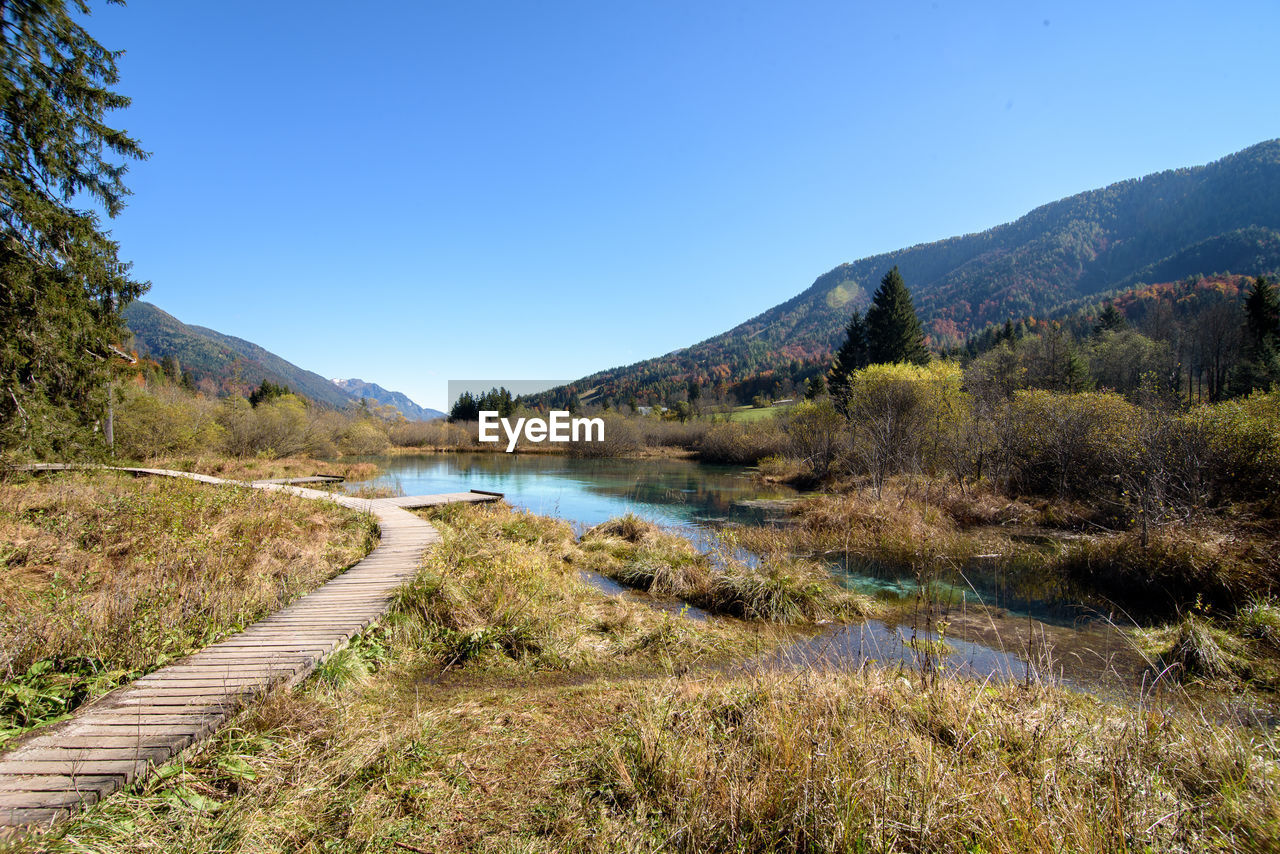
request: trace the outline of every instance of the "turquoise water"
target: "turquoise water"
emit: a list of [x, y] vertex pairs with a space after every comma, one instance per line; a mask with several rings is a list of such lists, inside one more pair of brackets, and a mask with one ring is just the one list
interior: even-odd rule
[[[715, 529], [727, 523], [756, 524], [783, 519], [785, 507], [771, 502], [797, 497], [793, 489], [760, 483], [746, 467], [704, 464], [682, 459], [628, 459], [584, 460], [564, 456], [493, 453], [442, 453], [369, 458], [382, 472], [372, 480], [346, 484], [350, 491], [366, 486], [389, 488], [406, 495], [479, 490], [501, 492], [513, 507], [567, 520], [579, 531], [629, 512], [682, 533], [706, 552], [716, 545]], [[935, 600], [954, 605], [981, 603], [1056, 622], [1072, 622], [1086, 615], [1077, 591], [1069, 590], [1040, 574], [997, 563], [947, 570], [930, 582]], [[828, 567], [848, 588], [890, 599], [913, 598], [919, 587], [912, 567], [875, 563], [850, 555], [819, 555], [812, 558]], [[735, 556], [751, 562], [752, 556], [740, 553]]]
[[520, 509], [567, 520], [580, 530], [631, 512], [659, 524], [691, 532], [707, 531], [724, 522], [754, 524], [782, 515], [744, 502], [795, 497], [795, 491], [784, 487], [761, 485], [744, 467], [709, 465], [687, 460], [657, 459], [627, 460], [582, 460], [562, 456], [494, 453], [442, 453], [436, 454], [369, 458], [381, 468], [381, 475], [369, 481], [348, 483], [349, 491], [365, 486], [387, 487], [409, 495], [475, 490], [502, 492], [509, 503]]
[[[350, 491], [366, 486], [389, 488], [405, 495], [481, 490], [500, 492], [516, 508], [565, 519], [579, 531], [629, 512], [687, 535], [700, 549], [715, 545], [715, 530], [725, 523], [756, 524], [784, 518], [785, 508], [769, 502], [798, 496], [793, 489], [762, 484], [744, 467], [705, 465], [690, 460], [581, 460], [562, 456], [491, 453], [443, 453], [370, 458], [382, 471], [375, 479], [345, 484]], [[1107, 661], [1124, 652], [1115, 637], [1083, 629], [1079, 599], [1038, 572], [1019, 571], [1016, 567], [995, 564], [970, 566], [943, 574], [929, 582], [934, 602], [941, 604], [951, 627], [946, 639], [952, 650], [943, 663], [949, 671], [1012, 678], [1026, 670], [1027, 651], [1018, 651], [1033, 614], [1036, 631], [1063, 652], [1062, 662], [1049, 669], [1064, 677], [1063, 661], [1087, 682], [1098, 678], [1086, 661]], [[906, 641], [911, 637], [938, 639], [934, 632], [871, 620], [852, 626], [831, 626], [812, 639], [799, 642], [779, 655], [808, 666], [876, 661], [914, 666], [919, 656]], [[915, 597], [918, 580], [909, 567], [881, 565], [850, 556], [813, 556], [850, 588], [892, 599]], [[611, 595], [636, 595], [597, 575], [583, 579]], [[696, 619], [708, 616], [677, 602], [652, 602]], [[979, 619], [964, 617], [966, 606], [982, 604], [996, 607]], [[1019, 638], [1007, 645], [1000, 638]]]

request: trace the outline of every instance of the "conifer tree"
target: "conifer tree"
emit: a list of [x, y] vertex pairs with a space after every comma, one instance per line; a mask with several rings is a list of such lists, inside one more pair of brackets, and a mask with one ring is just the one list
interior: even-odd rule
[[1265, 277], [1259, 276], [1254, 281], [1245, 299], [1244, 358], [1233, 372], [1230, 385], [1234, 393], [1245, 394], [1256, 389], [1267, 389], [1280, 382], [1280, 299], [1274, 287]]
[[823, 375], [820, 373], [809, 378], [806, 385], [805, 396], [806, 400], [814, 400], [827, 393], [827, 386]]
[[847, 326], [845, 339], [835, 355], [832, 365], [828, 372], [828, 386], [833, 399], [839, 407], [848, 388], [851, 375], [869, 364], [868, 334], [867, 324], [861, 312], [855, 309]]
[[1109, 301], [1099, 317], [1098, 323], [1094, 327], [1094, 335], [1100, 335], [1105, 332], [1122, 330], [1126, 328], [1127, 322], [1124, 315]]
[[1246, 324], [1249, 346], [1264, 347], [1275, 342], [1276, 337], [1280, 337], [1280, 299], [1273, 285], [1265, 277], [1259, 276], [1255, 280], [1245, 300]]
[[868, 354], [871, 363], [903, 363], [924, 364], [929, 361], [930, 355], [925, 345], [923, 331], [912, 302], [910, 294], [896, 264], [882, 279], [866, 315]]
[[136, 141], [105, 123], [106, 113], [128, 106], [129, 99], [110, 90], [118, 81], [116, 62], [119, 55], [96, 42], [78, 21], [90, 11], [86, 0], [0, 1], [0, 368], [0, 453], [75, 454], [93, 446], [92, 428], [104, 416], [106, 385], [114, 366], [110, 347], [123, 337], [120, 309], [146, 289], [128, 277], [129, 266], [117, 258], [118, 245], [101, 230], [97, 212], [74, 206], [86, 199], [113, 217], [120, 212], [128, 192], [122, 181], [127, 167], [119, 160], [146, 157]]

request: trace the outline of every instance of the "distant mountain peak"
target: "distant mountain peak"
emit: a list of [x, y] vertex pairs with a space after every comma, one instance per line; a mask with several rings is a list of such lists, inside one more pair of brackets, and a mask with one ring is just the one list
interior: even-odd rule
[[330, 380], [333, 384], [357, 400], [366, 399], [394, 407], [410, 420], [429, 420], [444, 417], [444, 413], [437, 410], [422, 407], [401, 392], [388, 390], [375, 383], [370, 383], [358, 378], [337, 378]]
[[205, 391], [216, 394], [240, 393], [247, 394], [264, 380], [283, 385], [315, 402], [341, 409], [366, 399], [393, 406], [411, 420], [428, 420], [443, 417], [445, 413], [421, 407], [404, 395], [358, 379], [329, 379], [295, 365], [254, 343], [203, 327], [186, 324], [150, 303], [137, 300], [125, 308], [123, 313], [139, 353], [159, 360], [169, 356]]

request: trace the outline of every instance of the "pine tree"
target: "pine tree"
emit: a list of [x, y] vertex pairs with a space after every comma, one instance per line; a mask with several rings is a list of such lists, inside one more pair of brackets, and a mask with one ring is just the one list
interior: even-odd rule
[[451, 407], [448, 419], [452, 423], [463, 422], [473, 422], [478, 420], [479, 406], [473, 394], [465, 390], [457, 399]]
[[847, 391], [851, 375], [869, 364], [868, 336], [867, 324], [861, 312], [855, 309], [847, 326], [845, 339], [836, 354], [828, 374], [827, 384], [833, 398], [839, 406]]
[[1280, 299], [1274, 287], [1265, 277], [1258, 276], [1245, 298], [1244, 358], [1233, 370], [1230, 384], [1232, 393], [1245, 394], [1256, 389], [1267, 389], [1280, 382]]
[[866, 316], [868, 351], [871, 363], [903, 363], [926, 364], [930, 356], [925, 344], [922, 328], [914, 309], [910, 294], [896, 265], [883, 278]]
[[1255, 280], [1245, 300], [1246, 326], [1249, 344], [1255, 347], [1264, 347], [1280, 336], [1280, 299], [1273, 285], [1265, 277], [1259, 276]]
[[134, 139], [104, 123], [107, 112], [128, 106], [129, 99], [109, 90], [118, 81], [116, 52], [105, 50], [77, 21], [90, 11], [86, 0], [30, 2], [0, 2], [0, 270], [0, 453], [77, 454], [94, 447], [93, 428], [104, 415], [107, 383], [115, 368], [110, 346], [123, 337], [120, 309], [146, 289], [128, 277], [129, 266], [117, 258], [118, 245], [101, 230], [97, 213], [72, 205], [89, 199], [114, 218], [129, 193], [122, 181], [126, 166], [110, 158], [141, 159], [146, 156]]
[[809, 378], [806, 384], [805, 395], [806, 400], [814, 400], [827, 393], [827, 386], [823, 375], [820, 373]]
[[1094, 327], [1093, 331], [1095, 336], [1110, 331], [1119, 331], [1126, 328], [1127, 322], [1123, 313], [1116, 309], [1113, 303], [1108, 302], [1099, 317], [1098, 323]]

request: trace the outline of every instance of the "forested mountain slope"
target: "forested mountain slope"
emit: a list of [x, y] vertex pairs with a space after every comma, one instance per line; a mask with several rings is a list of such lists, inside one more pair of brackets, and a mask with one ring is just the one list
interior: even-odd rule
[[283, 385], [312, 400], [342, 409], [354, 402], [349, 394], [320, 375], [302, 368], [251, 342], [203, 327], [185, 324], [152, 304], [135, 300], [123, 310], [123, 316], [134, 337], [134, 346], [140, 354], [159, 360], [168, 357], [176, 360], [183, 372], [189, 374], [196, 383], [210, 393], [236, 392], [246, 394], [264, 380]]
[[913, 294], [916, 306], [934, 346], [954, 345], [989, 323], [1050, 313], [1062, 305], [1112, 289], [1217, 272], [1255, 275], [1280, 269], [1280, 140], [1271, 140], [1203, 166], [1171, 170], [1085, 192], [1039, 207], [1017, 220], [982, 232], [915, 246], [837, 266], [798, 295], [720, 335], [668, 355], [591, 375], [573, 384], [580, 393], [623, 400], [632, 395], [660, 396], [694, 379], [704, 385], [729, 385], [760, 373], [826, 357], [834, 347], [853, 307], [864, 305], [886, 271], [897, 264]]

